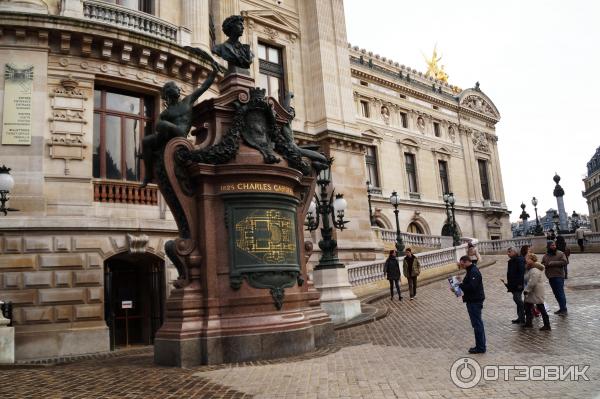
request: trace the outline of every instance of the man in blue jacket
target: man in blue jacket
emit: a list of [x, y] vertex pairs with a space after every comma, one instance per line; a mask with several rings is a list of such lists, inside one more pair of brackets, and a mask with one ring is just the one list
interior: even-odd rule
[[524, 307], [523, 298], [525, 267], [525, 261], [518, 250], [514, 247], [509, 247], [507, 251], [509, 258], [507, 266], [507, 281], [502, 280], [506, 287], [508, 292], [511, 292], [517, 308], [517, 319], [511, 321], [514, 324], [525, 324]]
[[486, 353], [486, 342], [484, 326], [482, 318], [482, 310], [485, 297], [483, 283], [481, 274], [476, 266], [467, 255], [461, 257], [458, 264], [459, 268], [466, 270], [466, 274], [462, 282], [459, 286], [463, 292], [463, 301], [466, 305], [467, 309], [475, 335], [476, 346], [469, 349], [469, 353], [473, 354]]

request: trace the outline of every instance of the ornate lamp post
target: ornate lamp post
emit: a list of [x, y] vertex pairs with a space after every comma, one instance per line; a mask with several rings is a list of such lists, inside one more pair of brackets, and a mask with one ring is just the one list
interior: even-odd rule
[[390, 197], [390, 202], [394, 208], [395, 217], [396, 223], [396, 241], [395, 246], [398, 253], [400, 253], [404, 251], [405, 246], [404, 246], [400, 231], [398, 213], [399, 215], [398, 207], [400, 200], [399, 196], [398, 196], [396, 191], [393, 191]]
[[333, 237], [333, 228], [341, 230], [345, 229], [345, 224], [349, 222], [344, 220], [344, 213], [347, 206], [347, 203], [342, 194], [337, 194], [334, 201], [334, 188], [329, 196], [327, 188], [331, 181], [331, 164], [334, 159], [330, 159], [328, 168], [320, 172], [316, 182], [320, 188], [320, 198], [316, 193], [314, 199], [310, 204], [306, 219], [305, 225], [309, 231], [315, 231], [322, 223], [321, 232], [322, 238], [318, 244], [322, 254], [318, 264], [314, 269], [344, 268], [343, 264], [339, 262], [336, 251], [337, 247], [337, 242]]
[[554, 211], [552, 218], [553, 221], [555, 225], [556, 232], [557, 236], [560, 230], [560, 217], [557, 211]]
[[454, 206], [455, 202], [455, 198], [452, 192], [444, 194], [443, 199], [446, 206], [446, 210], [449, 220], [451, 216], [451, 223], [453, 242], [453, 246], [457, 246], [460, 245], [460, 239], [456, 225], [455, 216], [455, 208]]
[[524, 236], [528, 235], [527, 234], [527, 221], [529, 217], [529, 215], [525, 210], [526, 206], [523, 201], [522, 204], [520, 206], [522, 210], [522, 211], [519, 217], [523, 222]]
[[543, 234], [543, 229], [539, 222], [539, 220], [537, 210], [538, 200], [535, 198], [537, 197], [533, 197], [531, 202], [534, 207], [536, 219], [535, 235], [538, 236], [542, 236]]
[[366, 182], [367, 188], [368, 201], [369, 211], [369, 215], [370, 225], [373, 226], [375, 225], [374, 220], [372, 209], [371, 199], [372, 191], [374, 187], [369, 181]]
[[0, 168], [0, 212], [3, 212], [5, 216], [8, 214], [8, 211], [16, 211], [16, 209], [6, 207], [6, 203], [10, 198], [8, 195], [14, 186], [14, 180], [9, 173], [11, 169], [3, 165]]

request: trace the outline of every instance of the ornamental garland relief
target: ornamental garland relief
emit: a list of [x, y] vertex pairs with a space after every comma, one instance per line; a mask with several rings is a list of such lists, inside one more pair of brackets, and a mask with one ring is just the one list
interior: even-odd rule
[[484, 114], [489, 115], [493, 117], [498, 117], [494, 111], [490, 105], [484, 100], [481, 97], [473, 95], [468, 95], [463, 101], [461, 105], [465, 107]]

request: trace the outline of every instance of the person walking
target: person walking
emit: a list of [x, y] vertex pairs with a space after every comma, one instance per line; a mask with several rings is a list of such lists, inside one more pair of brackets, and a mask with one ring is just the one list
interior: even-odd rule
[[412, 254], [411, 248], [405, 248], [405, 255], [403, 263], [403, 272], [408, 281], [409, 289], [410, 300], [413, 300], [416, 296], [417, 282], [417, 278], [420, 273], [420, 263], [417, 257]]
[[476, 265], [472, 263], [468, 255], [464, 255], [460, 259], [458, 264], [459, 268], [466, 270], [466, 274], [459, 286], [463, 292], [463, 301], [466, 306], [474, 332], [476, 345], [467, 351], [472, 354], [486, 353], [486, 341], [484, 325], [482, 318], [483, 303], [485, 298], [482, 276]]
[[567, 263], [566, 255], [556, 247], [556, 243], [552, 241], [548, 241], [547, 246], [547, 253], [543, 256], [541, 264], [545, 266], [545, 274], [548, 279], [554, 295], [559, 305], [559, 310], [554, 312], [555, 314], [562, 315], [566, 315], [567, 313], [566, 298], [564, 290], [564, 279], [565, 275], [564, 268]]
[[469, 242], [468, 245], [467, 252], [467, 256], [471, 259], [472, 263], [477, 264], [481, 261], [481, 257], [477, 248], [472, 242]]
[[400, 302], [402, 299], [399, 280], [401, 276], [399, 263], [397, 259], [397, 254], [395, 250], [390, 250], [389, 255], [385, 263], [384, 268], [384, 276], [386, 276], [389, 281], [390, 287], [391, 300], [393, 300], [393, 296], [394, 292], [393, 290], [395, 285]]
[[580, 226], [575, 231], [575, 237], [576, 239], [581, 252], [583, 253], [584, 251], [585, 233], [584, 229]]
[[526, 263], [525, 284], [524, 296], [525, 310], [525, 322], [524, 327], [529, 328], [533, 327], [533, 311], [535, 307], [540, 313], [542, 317], [544, 325], [539, 329], [542, 331], [547, 331], [551, 330], [548, 315], [544, 305], [544, 296], [545, 292], [543, 284], [542, 272], [544, 271], [544, 266], [539, 263], [537, 255], [533, 253], [528, 253], [525, 258]]
[[525, 324], [523, 296], [524, 283], [525, 265], [525, 260], [519, 253], [516, 248], [511, 246], [507, 251], [509, 258], [507, 266], [507, 281], [502, 280], [506, 287], [508, 292], [511, 292], [517, 308], [517, 319], [512, 320], [512, 324]]

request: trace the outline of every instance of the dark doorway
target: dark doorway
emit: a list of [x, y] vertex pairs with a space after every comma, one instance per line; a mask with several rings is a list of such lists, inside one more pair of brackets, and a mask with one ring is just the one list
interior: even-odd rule
[[158, 257], [147, 254], [142, 255], [120, 254], [105, 261], [105, 319], [110, 331], [111, 350], [129, 345], [153, 345], [154, 337], [163, 322], [164, 286], [164, 262]]

